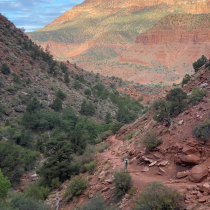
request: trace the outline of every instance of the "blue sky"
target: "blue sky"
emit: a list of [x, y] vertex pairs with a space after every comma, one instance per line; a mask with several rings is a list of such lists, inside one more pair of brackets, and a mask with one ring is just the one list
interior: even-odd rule
[[17, 28], [25, 27], [27, 33], [28, 32], [33, 31], [43, 27], [57, 17], [74, 6], [74, 5], [82, 3], [85, 0], [37, 0], [39, 1], [33, 0], [0, 0], [0, 13], [7, 17], [9, 20], [15, 24]]

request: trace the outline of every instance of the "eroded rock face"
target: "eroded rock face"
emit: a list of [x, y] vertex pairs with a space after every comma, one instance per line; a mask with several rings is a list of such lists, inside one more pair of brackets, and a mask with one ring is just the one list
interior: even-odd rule
[[188, 170], [186, 171], [178, 172], [177, 174], [177, 178], [183, 178], [189, 175], [190, 171]]
[[204, 164], [200, 164], [195, 166], [191, 169], [189, 176], [189, 178], [192, 182], [196, 182], [197, 183], [201, 181], [202, 179], [208, 175], [208, 170], [207, 166], [204, 165]]
[[180, 158], [180, 163], [185, 164], [195, 165], [200, 163], [200, 157], [197, 156], [193, 154], [186, 155], [184, 154], [180, 154], [182, 155], [178, 155], [179, 160]]

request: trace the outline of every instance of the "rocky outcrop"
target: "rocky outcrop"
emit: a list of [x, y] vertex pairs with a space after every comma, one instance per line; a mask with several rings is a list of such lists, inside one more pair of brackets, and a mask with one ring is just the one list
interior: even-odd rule
[[197, 165], [192, 168], [189, 175], [189, 179], [193, 182], [199, 183], [197, 182], [199, 182], [205, 177], [208, 175], [208, 168], [203, 164], [199, 164], [201, 165]]

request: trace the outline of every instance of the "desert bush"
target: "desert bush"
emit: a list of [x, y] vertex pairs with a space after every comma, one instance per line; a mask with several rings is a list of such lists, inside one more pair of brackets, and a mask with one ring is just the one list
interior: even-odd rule
[[207, 58], [203, 55], [202, 54], [201, 58], [200, 58], [196, 61], [193, 63], [193, 67], [195, 71], [195, 72], [199, 70], [198, 69], [202, 66], [207, 62]]
[[7, 86], [5, 89], [9, 92], [12, 93], [16, 90], [15, 89], [13, 85], [9, 85], [11, 86]]
[[150, 130], [146, 132], [143, 138], [143, 143], [146, 145], [148, 150], [151, 151], [155, 149], [156, 147], [162, 143], [162, 139], [159, 139], [157, 135], [157, 132], [153, 130]]
[[8, 190], [10, 189], [11, 185], [11, 184], [7, 177], [2, 174], [1, 169], [0, 170], [0, 204], [2, 200], [6, 198]]
[[101, 144], [97, 150], [100, 154], [101, 153], [110, 146], [107, 144], [102, 144], [102, 146]]
[[15, 97], [11, 99], [10, 103], [12, 106], [13, 107], [17, 106], [21, 104], [21, 100]]
[[135, 133], [136, 132], [132, 131], [128, 133], [127, 138], [129, 140], [132, 138]]
[[15, 210], [49, 210], [49, 206], [48, 206], [41, 201], [38, 201], [32, 198], [28, 197], [27, 197], [24, 195], [21, 195], [17, 196], [11, 200], [11, 202], [9, 206], [11, 207]]
[[83, 190], [87, 188], [89, 184], [88, 183], [88, 182], [84, 180], [81, 176], [77, 176], [73, 178], [72, 178], [65, 192], [64, 197], [66, 197], [70, 195], [71, 193], [74, 196], [78, 196], [82, 194]]
[[55, 177], [57, 178], [52, 179], [51, 186], [52, 189], [56, 189], [56, 188], [60, 187], [61, 183], [59, 180], [59, 177]]
[[144, 98], [142, 97], [144, 96], [139, 96], [137, 100], [140, 102], [141, 100], [142, 102]]
[[112, 123], [112, 117], [110, 112], [107, 112], [105, 118], [105, 120], [103, 120], [107, 123], [105, 124], [108, 124]]
[[75, 210], [100, 210], [98, 209], [103, 210], [117, 210], [118, 208], [114, 206], [111, 207], [110, 205], [105, 203], [103, 196], [102, 196], [99, 194], [95, 194], [87, 203], [79, 206], [76, 206]]
[[188, 74], [186, 74], [183, 79], [182, 82], [182, 88], [183, 86], [183, 85], [188, 83], [191, 79], [191, 76]]
[[116, 171], [114, 174], [114, 182], [113, 180], [115, 187], [115, 196], [117, 197], [121, 197], [123, 195], [132, 187], [133, 183], [132, 178], [130, 174], [127, 170], [123, 169], [119, 170], [121, 171]]
[[91, 90], [89, 89], [85, 89], [84, 92], [85, 95], [90, 96], [91, 94]]
[[111, 130], [113, 134], [116, 134], [124, 124], [121, 122], [117, 122], [115, 123], [111, 126]]
[[202, 101], [203, 97], [207, 94], [207, 90], [203, 90], [198, 88], [193, 88], [191, 95], [187, 98], [189, 98], [189, 102], [193, 104], [194, 105], [198, 104], [196, 103]]
[[53, 103], [49, 106], [56, 111], [58, 111], [62, 110], [62, 100], [60, 98], [56, 97], [53, 102]]
[[64, 81], [67, 85], [70, 81], [68, 72], [65, 72], [64, 79]]
[[8, 142], [0, 142], [0, 167], [2, 171], [2, 173], [8, 177], [12, 184], [19, 182], [24, 172], [25, 171], [33, 169], [35, 165], [35, 161], [38, 159], [39, 153], [37, 152], [32, 151], [28, 149], [22, 148], [21, 146], [15, 145], [10, 142], [6, 141]]
[[20, 84], [21, 84], [21, 80], [19, 76], [16, 74], [14, 74], [13, 79], [14, 82]]
[[80, 114], [88, 116], [92, 116], [95, 112], [95, 109], [92, 103], [90, 103], [92, 102], [88, 103], [86, 101], [85, 99], [81, 105], [81, 108], [79, 112], [80, 112]]
[[25, 189], [24, 194], [26, 197], [30, 197], [36, 200], [45, 200], [50, 193], [50, 191], [48, 187], [40, 186], [39, 187], [38, 181], [37, 183], [33, 183], [31, 184]]
[[151, 182], [143, 191], [139, 197], [137, 198], [136, 205], [133, 210], [180, 210], [184, 208], [184, 201], [180, 193], [175, 189], [170, 188], [165, 186], [160, 182]]
[[8, 115], [9, 114], [9, 110], [5, 104], [0, 103], [0, 118], [4, 115]]
[[95, 140], [96, 145], [97, 144], [105, 140], [110, 136], [114, 134], [111, 132], [113, 131], [109, 130], [104, 132], [100, 134], [99, 134]]
[[196, 138], [207, 141], [210, 140], [210, 119], [207, 119], [203, 122], [202, 122], [198, 125], [193, 128], [193, 133], [196, 137]]
[[1, 68], [1, 72], [6, 75], [9, 75], [10, 73], [10, 67], [5, 63], [3, 63]]
[[97, 166], [97, 162], [96, 161], [92, 161], [89, 163], [87, 163], [83, 165], [83, 166], [85, 170], [86, 171], [90, 174], [94, 174], [92, 173], [96, 170]]
[[62, 90], [58, 90], [56, 94], [56, 96], [62, 100], [64, 100], [67, 96], [67, 94], [66, 93], [61, 91]]

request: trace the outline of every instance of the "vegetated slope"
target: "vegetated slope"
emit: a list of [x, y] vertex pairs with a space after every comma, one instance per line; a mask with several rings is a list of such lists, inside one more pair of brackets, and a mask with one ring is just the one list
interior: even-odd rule
[[152, 82], [157, 84], [157, 81], [163, 81], [169, 83], [173, 81], [180, 81], [186, 73], [192, 74], [192, 63], [204, 54], [208, 57], [210, 57], [210, 21], [210, 14], [204, 14], [196, 15], [188, 14], [178, 15], [168, 15], [161, 19], [155, 26], [138, 36], [137, 36], [135, 44], [119, 56], [119, 60], [126, 62], [129, 64], [135, 63], [144, 64], [149, 67], [149, 75], [147, 69], [142, 70], [141, 74], [135, 76], [136, 80], [148, 82], [149, 80], [151, 83], [151, 77], [153, 78]]
[[[209, 202], [208, 200], [210, 191], [208, 170], [209, 166], [210, 156], [209, 152], [210, 148], [210, 132], [209, 134], [210, 124], [209, 120], [210, 102], [210, 68], [203, 66], [195, 73], [190, 77], [190, 81], [181, 88], [175, 88], [167, 93], [166, 91], [167, 96], [163, 96], [152, 105], [150, 110], [145, 115], [134, 122], [121, 128], [115, 136], [108, 137], [101, 145], [109, 145], [109, 149], [103, 151], [97, 155], [98, 163], [98, 167], [93, 174], [88, 176], [84, 173], [83, 178], [89, 180], [89, 187], [83, 191], [82, 195], [77, 197], [76, 202], [80, 207], [97, 193], [102, 194], [107, 203], [112, 203], [115, 193], [115, 189], [113, 177], [116, 170], [124, 169], [124, 159], [126, 156], [129, 160], [128, 169], [134, 183], [132, 189], [126, 192], [118, 201], [119, 210], [132, 209], [135, 205], [136, 196], [140, 195], [145, 187], [151, 182], [158, 181], [171, 188], [175, 188], [183, 195], [182, 197], [185, 204], [183, 209], [209, 209]], [[52, 195], [45, 201], [55, 208], [56, 200], [55, 193], [59, 193], [60, 198], [64, 197], [67, 183], [64, 183], [60, 188], [54, 191], [54, 195]], [[74, 209], [75, 201], [69, 203], [61, 202], [62, 209]], [[159, 123], [153, 119], [158, 119]], [[180, 102], [176, 101], [179, 97]], [[164, 114], [166, 109], [167, 115]], [[168, 106], [164, 106], [165, 102]]]
[[[23, 173], [28, 173], [36, 167], [37, 172], [40, 176], [43, 182], [31, 187], [33, 192], [39, 192], [42, 194], [40, 199], [45, 199], [51, 190], [57, 187], [64, 181], [74, 175], [88, 170], [84, 164], [91, 164], [96, 167], [93, 152], [88, 150], [89, 144], [93, 145], [99, 142], [120, 128], [123, 124], [132, 122], [147, 111], [147, 106], [143, 105], [134, 98], [153, 92], [153, 95], [157, 95], [162, 89], [123, 81], [119, 78], [115, 77], [110, 78], [88, 72], [68, 62], [57, 62], [48, 51], [44, 51], [41, 47], [32, 42], [20, 29], [18, 29], [2, 15], [0, 15], [0, 120], [0, 167], [3, 175], [8, 177], [13, 186], [20, 182]], [[131, 88], [135, 89], [134, 94], [132, 98], [126, 93]], [[85, 153], [81, 158], [89, 158], [81, 162], [80, 158], [83, 153]], [[20, 189], [24, 191], [24, 187]]]
[[[118, 109], [116, 103], [113, 103], [110, 99], [108, 100], [109, 93], [114, 93], [116, 88], [122, 86], [126, 87], [131, 84], [124, 82], [118, 78], [106, 78], [98, 74], [89, 73], [80, 68], [75, 65], [68, 63], [59, 63], [53, 60], [50, 54], [45, 52], [39, 47], [33, 44], [33, 42], [27, 38], [27, 36], [18, 29], [11, 23], [2, 16], [1, 17], [2, 26], [1, 24], [1, 64], [6, 63], [11, 70], [10, 73], [1, 76], [2, 92], [1, 96], [3, 104], [4, 102], [10, 110], [11, 115], [16, 115], [25, 111], [26, 104], [27, 100], [26, 100], [24, 105], [20, 100], [20, 94], [29, 99], [30, 97], [35, 96], [47, 107], [51, 104], [56, 97], [57, 90], [60, 90], [67, 94], [63, 101], [63, 108], [68, 106], [73, 108], [78, 113], [84, 99], [88, 102], [92, 102], [96, 112], [92, 114], [92, 118], [100, 121], [105, 119], [106, 112], [112, 112], [113, 120]], [[103, 92], [107, 92], [106, 96], [102, 96]]]
[[[148, 62], [136, 62], [134, 59], [132, 63], [125, 60], [118, 59], [118, 56], [125, 50], [129, 48], [131, 44], [135, 43], [136, 37], [153, 26], [163, 17], [169, 14], [181, 14], [190, 13], [194, 14], [209, 13], [209, 1], [195, 1], [192, 5], [191, 1], [167, 1], [163, 0], [157, 1], [114, 1], [110, 0], [106, 1], [89, 1], [85, 0], [81, 5], [77, 5], [69, 10], [42, 29], [29, 33], [30, 37], [37, 43], [44, 47], [48, 46], [51, 53], [58, 59], [68, 59], [73, 62], [80, 63], [79, 65], [87, 70], [101, 73], [104, 75], [113, 76], [117, 76], [120, 74], [122, 78], [132, 81], [137, 81], [141, 82], [141, 76], [139, 79], [138, 75], [142, 73], [143, 68], [148, 72], [152, 66], [148, 65]], [[176, 75], [169, 77], [176, 81]], [[168, 67], [162, 66], [159, 68], [164, 68], [166, 72]], [[156, 65], [157, 69], [160, 65]]]

